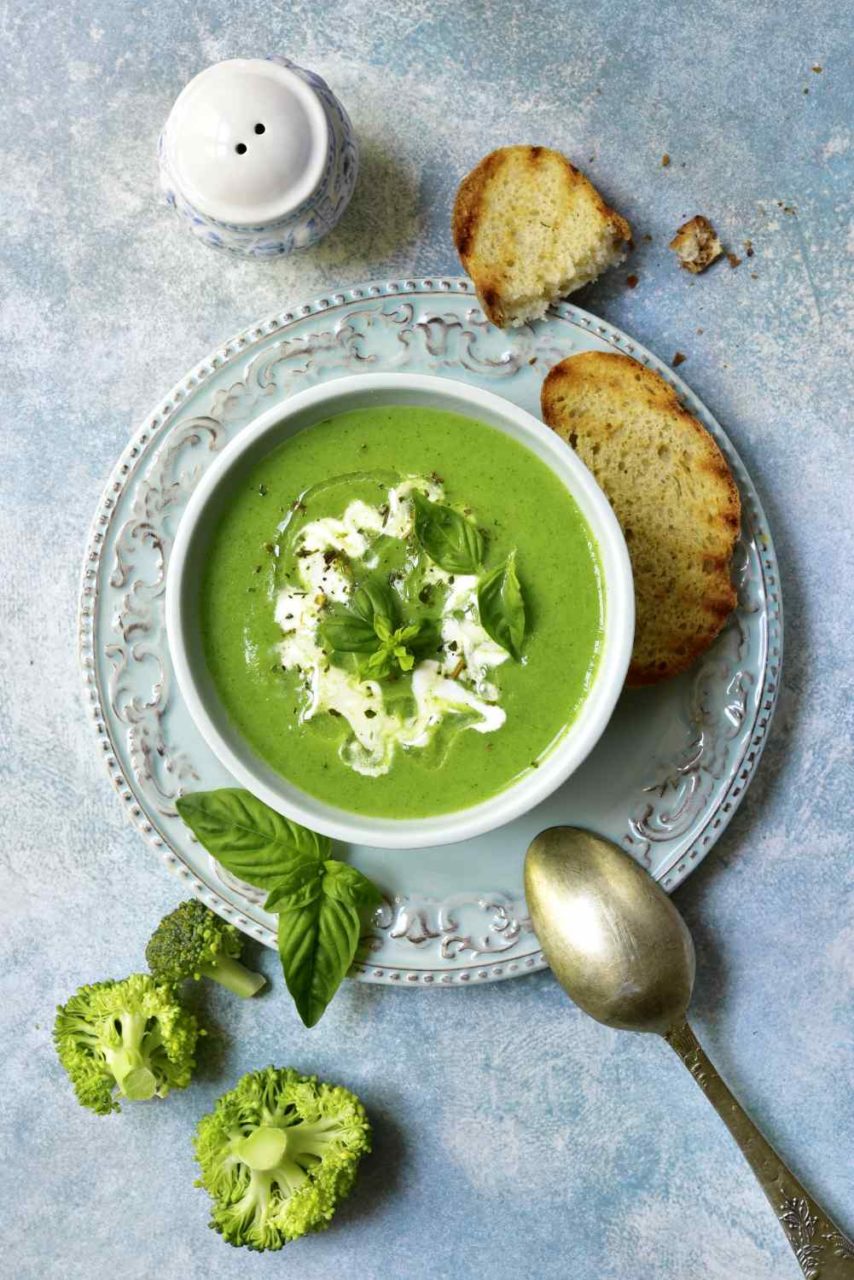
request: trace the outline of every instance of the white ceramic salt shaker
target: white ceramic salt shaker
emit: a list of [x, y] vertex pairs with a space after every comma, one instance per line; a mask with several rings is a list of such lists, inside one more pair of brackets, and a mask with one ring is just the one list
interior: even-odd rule
[[195, 235], [211, 246], [250, 256], [276, 256], [312, 245], [336, 225], [351, 198], [358, 172], [358, 149], [348, 114], [323, 79], [282, 56], [224, 61], [205, 69], [186, 86], [172, 108], [159, 142], [160, 181], [167, 201], [177, 209]]

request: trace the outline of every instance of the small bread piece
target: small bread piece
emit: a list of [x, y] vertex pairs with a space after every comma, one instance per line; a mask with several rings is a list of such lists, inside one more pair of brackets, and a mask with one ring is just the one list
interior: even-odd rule
[[740, 524], [739, 493], [723, 455], [705, 428], [680, 403], [675, 392], [659, 375], [626, 356], [617, 353], [587, 352], [566, 358], [549, 371], [541, 392], [544, 421], [575, 449], [607, 495], [623, 529], [633, 567], [636, 603], [636, 633], [628, 680], [631, 685], [651, 684], [682, 672], [713, 642], [737, 602], [730, 578], [730, 563]]
[[669, 246], [679, 257], [681, 267], [694, 274], [702, 272], [716, 260], [724, 251], [713, 225], [703, 215], [697, 215], [680, 226]]
[[561, 153], [544, 147], [519, 145], [499, 149], [486, 156], [463, 180], [457, 192], [452, 219], [452, 237], [466, 272], [471, 276], [486, 315], [497, 326], [517, 325], [542, 317], [550, 305], [598, 277], [603, 270], [622, 261], [631, 242], [631, 226], [607, 205], [593, 186]]

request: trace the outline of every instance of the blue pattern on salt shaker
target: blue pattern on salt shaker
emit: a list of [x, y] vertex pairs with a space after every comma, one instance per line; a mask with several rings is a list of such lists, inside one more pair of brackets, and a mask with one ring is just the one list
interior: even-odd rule
[[342, 104], [321, 77], [278, 54], [259, 59], [234, 59], [212, 65], [192, 80], [177, 98], [158, 142], [160, 182], [167, 203], [176, 209], [195, 236], [208, 245], [242, 255], [273, 257], [311, 246], [336, 225], [351, 199], [358, 173], [358, 149], [351, 122]]

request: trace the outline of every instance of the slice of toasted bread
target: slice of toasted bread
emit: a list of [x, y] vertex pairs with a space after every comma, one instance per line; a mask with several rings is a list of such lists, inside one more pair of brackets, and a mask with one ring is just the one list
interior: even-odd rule
[[659, 375], [626, 356], [617, 353], [587, 352], [566, 358], [549, 371], [542, 389], [542, 410], [546, 422], [576, 450], [607, 495], [623, 529], [633, 567], [637, 615], [629, 684], [650, 684], [682, 672], [713, 642], [737, 601], [730, 577], [730, 563], [740, 524], [739, 493], [723, 455], [706, 429], [681, 405], [675, 392]]
[[561, 153], [544, 147], [519, 145], [499, 149], [486, 156], [463, 180], [457, 192], [452, 219], [453, 238], [464, 267], [472, 279], [487, 317], [499, 327], [517, 325], [543, 316], [549, 305], [593, 280], [608, 267], [623, 261], [631, 240], [631, 226], [607, 205], [593, 186]]

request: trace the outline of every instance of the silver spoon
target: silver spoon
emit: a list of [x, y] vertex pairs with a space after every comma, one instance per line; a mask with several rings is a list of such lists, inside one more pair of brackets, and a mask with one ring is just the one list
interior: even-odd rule
[[607, 839], [572, 827], [556, 827], [539, 834], [528, 849], [525, 866], [525, 891], [534, 929], [554, 975], [571, 999], [593, 1018], [613, 1028], [661, 1034], [694, 1077], [732, 1134], [766, 1195], [808, 1280], [852, 1280], [854, 1276], [854, 1246], [798, 1181], [737, 1102], [702, 1049], [686, 1019], [695, 973], [694, 947], [688, 928], [667, 895], [635, 861]]

